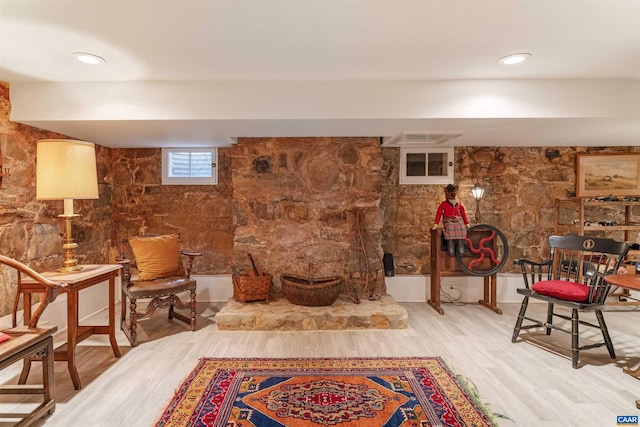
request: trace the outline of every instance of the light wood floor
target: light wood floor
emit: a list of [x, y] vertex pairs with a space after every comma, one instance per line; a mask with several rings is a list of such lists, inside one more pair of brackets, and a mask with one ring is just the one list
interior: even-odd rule
[[[455, 372], [467, 378], [477, 389], [482, 399], [494, 412], [503, 416], [497, 420], [501, 426], [615, 426], [617, 415], [638, 415], [634, 400], [640, 399], [640, 381], [623, 373], [622, 367], [640, 365], [640, 309], [622, 308], [604, 313], [618, 356], [614, 361], [603, 348], [582, 352], [580, 369], [572, 369], [568, 355], [569, 335], [555, 331], [550, 338], [543, 333], [526, 332], [528, 339], [512, 344], [511, 337], [519, 304], [499, 304], [505, 314], [498, 315], [479, 305], [445, 306], [445, 315], [439, 315], [425, 303], [402, 304], [409, 311], [409, 327], [405, 330], [289, 332], [234, 332], [217, 330], [213, 317], [220, 305], [201, 304], [198, 331], [192, 332], [178, 322], [171, 324], [162, 311], [140, 324], [142, 345], [132, 349], [118, 330], [123, 357], [115, 360], [105, 337], [91, 337], [79, 346], [79, 373], [84, 385], [82, 390], [74, 391], [64, 362], [56, 362], [56, 395], [58, 400], [55, 413], [37, 425], [72, 427], [152, 426], [160, 415], [176, 389], [201, 357], [387, 357], [442, 356]], [[15, 365], [1, 373], [0, 382], [16, 382], [19, 366]], [[29, 382], [38, 382], [39, 366], [35, 364]], [[533, 309], [541, 314], [546, 310], [545, 305], [535, 304]], [[551, 353], [554, 348], [563, 355]], [[594, 335], [585, 331], [585, 338]]]

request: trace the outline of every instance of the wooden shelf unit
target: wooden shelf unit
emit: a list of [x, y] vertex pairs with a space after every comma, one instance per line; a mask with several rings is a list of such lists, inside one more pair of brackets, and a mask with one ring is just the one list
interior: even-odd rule
[[[636, 236], [631, 233], [640, 233], [640, 222], [635, 223], [631, 221], [632, 217], [631, 210], [634, 206], [640, 206], [640, 201], [595, 201], [582, 198], [573, 198], [569, 199], [555, 199], [554, 220], [554, 233], [557, 234], [561, 232], [574, 232], [579, 235], [585, 235], [585, 232], [599, 232], [624, 231], [624, 240], [628, 242], [635, 241]], [[585, 215], [585, 209], [591, 207], [611, 207], [620, 209], [624, 208], [624, 222], [617, 225], [609, 226], [604, 226], [600, 225], [594, 226], [585, 226], [585, 218], [588, 217], [588, 211]], [[564, 224], [560, 223], [560, 211], [562, 207], [566, 205], [575, 207], [578, 217], [578, 224]], [[599, 221], [604, 220], [600, 217]], [[594, 219], [594, 222], [599, 222]]]
[[[555, 199], [554, 214], [554, 234], [563, 234], [567, 233], [572, 234], [583, 235], [590, 232], [600, 232], [604, 233], [615, 232], [624, 232], [624, 241], [631, 243], [635, 242], [637, 234], [640, 230], [640, 222], [636, 223], [631, 221], [633, 217], [631, 211], [634, 206], [640, 206], [640, 201], [599, 201], [589, 200], [585, 198], [572, 198], [570, 199]], [[613, 207], [621, 210], [624, 209], [624, 222], [614, 226], [584, 226], [585, 218], [589, 219], [588, 210], [592, 207]], [[566, 224], [560, 223], [560, 211], [562, 207], [574, 207], [577, 213], [578, 219], [578, 224]], [[630, 250], [627, 255], [626, 260], [627, 263], [640, 262], [640, 250]], [[636, 217], [640, 220], [640, 214]], [[602, 221], [603, 217], [598, 219]]]

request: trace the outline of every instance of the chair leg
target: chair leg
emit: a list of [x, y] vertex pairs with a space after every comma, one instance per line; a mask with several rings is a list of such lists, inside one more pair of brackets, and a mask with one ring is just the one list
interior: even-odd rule
[[572, 368], [578, 368], [579, 354], [579, 329], [578, 331], [579, 324], [578, 313], [577, 309], [573, 309], [571, 318], [572, 328], [571, 332], [572, 360]]
[[521, 328], [528, 305], [529, 297], [525, 296], [522, 302], [521, 308], [519, 312], [515, 327], [513, 332], [512, 339], [512, 343], [516, 343]]
[[169, 306], [168, 311], [168, 319], [170, 320], [174, 318], [174, 305], [172, 302]]
[[547, 312], [547, 321], [546, 319], [547, 324], [546, 331], [546, 335], [550, 335], [552, 330], [551, 324], [552, 325], [553, 324], [554, 308], [554, 304], [552, 303], [548, 303]]
[[30, 372], [32, 361], [30, 357], [25, 357], [23, 360], [23, 366], [18, 382], [20, 384], [26, 384], [27, 379]]
[[613, 345], [601, 310], [596, 310], [595, 313], [598, 320], [601, 331], [607, 348], [611, 358], [616, 358], [615, 353]]
[[137, 302], [136, 304], [137, 299], [131, 297], [130, 302], [130, 317], [129, 326], [130, 336], [130, 340], [132, 347], [137, 346]]
[[196, 327], [196, 314], [197, 306], [196, 297], [196, 293], [195, 289], [192, 289], [190, 293], [190, 303], [191, 313], [190, 311], [191, 319], [190, 324], [192, 332], [193, 331], [194, 331]]
[[124, 290], [121, 294], [121, 322], [120, 326], [123, 331], [126, 323], [126, 304], [127, 298], [124, 292]]

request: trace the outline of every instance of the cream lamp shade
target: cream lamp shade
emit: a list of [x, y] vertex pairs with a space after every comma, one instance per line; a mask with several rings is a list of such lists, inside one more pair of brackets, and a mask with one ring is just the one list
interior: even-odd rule
[[[36, 200], [65, 200], [65, 214], [73, 214], [73, 199], [99, 199], [98, 189], [95, 147], [93, 143], [82, 141], [58, 139], [39, 140], [37, 144], [36, 191]], [[71, 211], [67, 212], [70, 206]]]

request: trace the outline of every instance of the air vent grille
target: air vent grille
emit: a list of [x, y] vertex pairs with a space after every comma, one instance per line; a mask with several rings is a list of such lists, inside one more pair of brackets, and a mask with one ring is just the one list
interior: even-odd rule
[[385, 140], [381, 145], [385, 147], [391, 147], [423, 145], [437, 145], [442, 144], [463, 135], [463, 132], [401, 132], [399, 134]]

